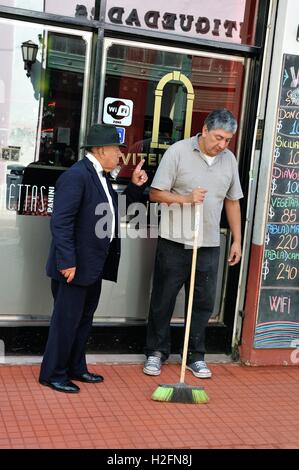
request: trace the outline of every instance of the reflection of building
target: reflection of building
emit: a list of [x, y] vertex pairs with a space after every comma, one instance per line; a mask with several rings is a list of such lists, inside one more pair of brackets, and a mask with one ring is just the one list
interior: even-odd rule
[[[0, 183], [5, 185], [5, 209], [1, 210], [0, 276], [4, 283], [0, 286], [0, 325], [3, 317], [13, 328], [16, 317], [26, 324], [30, 316], [34, 329], [39, 321], [48, 322], [51, 301], [43, 271], [49, 243], [48, 217], [38, 215], [49, 215], [55, 191], [55, 181], [62, 171], [83, 155], [80, 149], [88, 124], [103, 120], [105, 98], [115, 101], [128, 100], [132, 103], [131, 125], [126, 125], [120, 116], [116, 126], [123, 128], [127, 149], [123, 155], [123, 165], [115, 184], [118, 191], [126, 184], [135, 165], [143, 158], [151, 179], [167, 146], [189, 134], [198, 132], [207, 113], [217, 107], [227, 107], [236, 115], [240, 123], [238, 134], [230, 144], [237, 156], [245, 197], [243, 205], [243, 231], [246, 241], [241, 269], [228, 269], [225, 261], [230, 240], [227, 224], [224, 219], [221, 226], [221, 260], [213, 321], [208, 329], [208, 351], [231, 352], [237, 354], [242, 330], [244, 307], [246, 312], [242, 350], [245, 360], [259, 362], [261, 357], [271, 363], [271, 350], [266, 357], [263, 351], [253, 353], [251, 338], [254, 334], [264, 238], [272, 161], [271, 147], [276, 126], [277, 99], [283, 54], [296, 55], [298, 43], [292, 32], [297, 30], [293, 13], [297, 6], [296, 0], [270, 1], [249, 0], [218, 2], [184, 1], [185, 12], [181, 12], [181, 2], [174, 0], [169, 8], [159, 0], [152, 0], [150, 10], [140, 1], [134, 10], [128, 0], [100, 2], [92, 0], [81, 2], [49, 0], [37, 3], [44, 11], [18, 10], [11, 6], [12, 2], [2, 2], [0, 9], [0, 38], [5, 46], [0, 49]], [[123, 258], [119, 285], [105, 284], [101, 304], [95, 318], [95, 323], [112, 325], [122, 344], [134, 343], [134, 353], [142, 350], [142, 340], [147, 313], [156, 240], [124, 238], [123, 243]], [[29, 79], [24, 73], [20, 44], [30, 39], [38, 45], [38, 54]], [[173, 324], [174, 338], [181, 335], [184, 298], [183, 292], [177, 303]], [[14, 293], [2, 269], [9, 264], [19, 291]], [[247, 284], [248, 262], [253, 266], [254, 280]], [[288, 74], [296, 80], [298, 66], [296, 60]], [[250, 253], [250, 241], [254, 223], [254, 243]], [[286, 352], [282, 351], [275, 359], [278, 363]], [[263, 135], [269, 147], [263, 147]], [[174, 341], [174, 350], [178, 351], [178, 342]], [[272, 50], [275, 45], [275, 53], [271, 64]], [[59, 17], [46, 16], [55, 12]], [[126, 330], [125, 342], [121, 336]]]
[[78, 155], [78, 140], [81, 115], [81, 108], [84, 74], [86, 45], [82, 38], [49, 33], [47, 37], [48, 41], [47, 54], [47, 67], [43, 79], [45, 84], [44, 103], [42, 111], [42, 123], [39, 160], [47, 164], [59, 166], [62, 166], [66, 163], [65, 152], [68, 146], [74, 154]]
[[[112, 78], [120, 74], [125, 75], [128, 79], [137, 80], [149, 80], [154, 83], [158, 83], [161, 77], [175, 69], [180, 70], [190, 78], [196, 93], [194, 108], [195, 113], [205, 112], [205, 114], [218, 107], [227, 107], [237, 112], [240, 104], [240, 96], [243, 84], [240, 78], [242, 75], [242, 66], [237, 62], [224, 60], [208, 57], [196, 57], [188, 56], [179, 58], [166, 52], [145, 50], [147, 49], [133, 51], [129, 49], [122, 48], [114, 46], [109, 52], [109, 61], [107, 69]], [[179, 93], [176, 86], [172, 91], [173, 95]], [[174, 97], [169, 96], [169, 100], [174, 99]]]
[[243, 83], [240, 79], [242, 76], [242, 67], [240, 63], [232, 61], [221, 61], [210, 58], [196, 58], [193, 64], [192, 81], [196, 90], [198, 90], [197, 97], [194, 104], [194, 111], [198, 113], [203, 112], [209, 112], [218, 107], [226, 107], [233, 110], [237, 114], [239, 106]]

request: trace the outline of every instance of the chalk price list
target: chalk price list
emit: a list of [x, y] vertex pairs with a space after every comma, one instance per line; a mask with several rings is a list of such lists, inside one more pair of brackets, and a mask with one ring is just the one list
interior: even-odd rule
[[284, 55], [280, 88], [280, 101], [277, 116], [277, 124], [275, 146], [272, 153], [272, 174], [269, 198], [269, 205], [265, 238], [264, 243], [264, 255], [261, 276], [261, 285], [259, 301], [259, 308], [254, 343], [256, 348], [289, 348], [299, 331], [299, 209], [299, 56], [291, 55]]
[[273, 158], [273, 165], [270, 195], [270, 199], [263, 265], [262, 270], [262, 286], [285, 287], [298, 287], [299, 249], [299, 225], [298, 221], [299, 207], [299, 103], [292, 104], [294, 100], [290, 102], [290, 93], [283, 91], [278, 116], [276, 142]]

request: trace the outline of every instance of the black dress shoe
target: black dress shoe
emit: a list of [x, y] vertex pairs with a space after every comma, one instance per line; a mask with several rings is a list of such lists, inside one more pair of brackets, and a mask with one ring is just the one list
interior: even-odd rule
[[57, 391], [63, 392], [66, 393], [78, 393], [81, 389], [75, 384], [70, 381], [64, 382], [53, 382], [41, 381], [40, 379], [39, 383], [42, 385], [47, 386]]
[[75, 380], [88, 383], [96, 383], [103, 382], [104, 378], [103, 376], [97, 374], [86, 372], [85, 373], [71, 376], [72, 380]]

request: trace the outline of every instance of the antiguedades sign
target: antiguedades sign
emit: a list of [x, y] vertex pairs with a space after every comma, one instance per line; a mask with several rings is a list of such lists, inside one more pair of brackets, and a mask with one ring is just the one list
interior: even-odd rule
[[161, 0], [151, 0], [149, 9], [147, 2], [141, 2], [137, 0], [107, 0], [106, 7], [106, 23], [117, 25], [147, 30], [171, 33], [228, 42], [241, 43], [241, 38], [246, 2], [246, 0], [215, 0], [211, 1], [203, 0], [172, 0], [172, 2], [161, 2]]

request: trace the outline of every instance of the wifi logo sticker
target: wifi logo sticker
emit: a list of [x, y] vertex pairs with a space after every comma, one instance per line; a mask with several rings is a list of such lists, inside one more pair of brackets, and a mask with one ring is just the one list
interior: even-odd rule
[[133, 108], [133, 101], [131, 100], [111, 97], [107, 97], [104, 102], [103, 121], [104, 123], [109, 124], [125, 126], [130, 126], [132, 122]]

